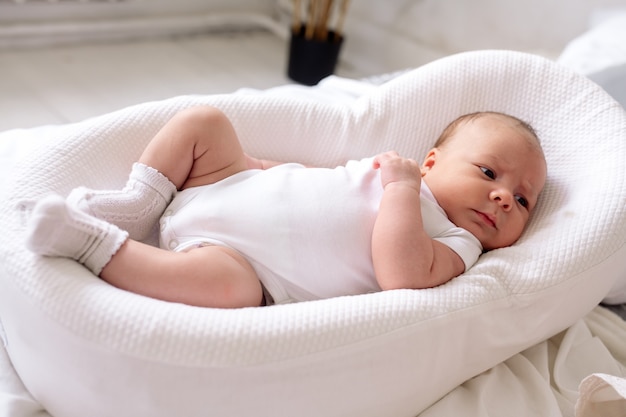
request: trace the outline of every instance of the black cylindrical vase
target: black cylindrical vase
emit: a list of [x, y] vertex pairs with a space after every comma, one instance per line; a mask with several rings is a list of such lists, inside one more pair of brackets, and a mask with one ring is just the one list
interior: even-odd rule
[[304, 28], [298, 33], [292, 33], [290, 42], [288, 66], [288, 74], [289, 78], [299, 83], [307, 85], [314, 85], [327, 76], [333, 74], [338, 61], [340, 49], [343, 42], [343, 37], [336, 35], [334, 31], [329, 31], [327, 39], [321, 40], [313, 38], [309, 39], [305, 38]]

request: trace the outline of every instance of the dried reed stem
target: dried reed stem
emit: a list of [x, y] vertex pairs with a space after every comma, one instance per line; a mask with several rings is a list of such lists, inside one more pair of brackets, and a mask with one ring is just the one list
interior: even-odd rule
[[299, 34], [301, 30], [302, 21], [301, 20], [301, 1], [299, 0], [294, 0], [293, 10], [292, 31], [295, 34]]
[[302, 14], [302, 4], [301, 0], [294, 0], [293, 11], [292, 30], [297, 36], [301, 31], [304, 23], [304, 37], [309, 40], [315, 39], [321, 41], [328, 41], [331, 25], [328, 23], [333, 19], [333, 14], [337, 15], [337, 22], [334, 30], [336, 39], [342, 35], [344, 25], [349, 5], [349, 0], [342, 0], [338, 7], [333, 7], [340, 2], [333, 0], [309, 0], [304, 8], [306, 10], [303, 18]]

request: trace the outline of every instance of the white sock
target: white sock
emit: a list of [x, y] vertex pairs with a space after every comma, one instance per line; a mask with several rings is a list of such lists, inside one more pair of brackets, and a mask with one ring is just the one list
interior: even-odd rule
[[150, 233], [176, 192], [176, 186], [166, 177], [155, 169], [140, 163], [134, 163], [127, 185], [121, 190], [93, 190], [82, 187], [73, 190], [68, 197], [68, 203], [77, 207], [84, 212], [107, 222], [114, 224], [120, 228], [129, 232], [130, 237], [135, 240], [144, 240]]
[[41, 200], [36, 204], [30, 217], [27, 229], [27, 247], [32, 251], [43, 256], [64, 257], [73, 259], [84, 265], [96, 275], [99, 275], [101, 271], [128, 238], [128, 233], [111, 224], [84, 213], [68, 205], [64, 199], [57, 195], [51, 195]]

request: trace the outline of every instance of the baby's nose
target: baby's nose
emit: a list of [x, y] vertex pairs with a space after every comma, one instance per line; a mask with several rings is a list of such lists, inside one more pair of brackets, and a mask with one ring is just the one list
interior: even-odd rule
[[510, 210], [512, 204], [513, 198], [513, 194], [505, 190], [494, 190], [491, 194], [491, 199], [497, 203], [503, 209], [507, 211]]

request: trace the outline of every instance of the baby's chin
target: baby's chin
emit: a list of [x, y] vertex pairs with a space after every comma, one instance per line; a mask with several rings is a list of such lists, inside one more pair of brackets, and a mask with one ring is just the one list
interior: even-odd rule
[[510, 247], [514, 245], [519, 239], [519, 237], [516, 237], [518, 238], [508, 240], [501, 242], [481, 242], [483, 249], [484, 252]]

